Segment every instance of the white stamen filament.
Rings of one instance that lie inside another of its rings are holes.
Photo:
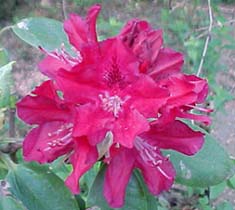
[[[108,112],[112,112],[114,116],[114,117],[118,118],[119,113],[122,109],[122,105],[130,98],[128,97],[126,97],[125,100],[122,100],[119,96],[115,95],[114,96],[110,96],[108,92],[105,92],[105,94],[100,94],[99,97],[102,103],[102,106],[103,110],[107,111]]]
[[[163,169],[159,166],[157,166],[157,168],[161,174],[165,177],[170,180],[173,178],[169,176],[162,170]]]
[[[156,167],[161,174],[168,179],[172,179],[161,167],[162,163],[163,165],[163,160],[169,161],[168,160],[169,158],[169,156],[168,156],[164,159],[164,157],[160,155],[160,153],[159,149],[155,146],[153,146],[148,143],[141,138],[139,137],[138,136],[135,140],[134,145],[137,150],[138,150],[141,157],[145,163],[151,165],[152,167]]]
[[[48,137],[52,140],[47,143],[48,147],[45,148],[44,151],[48,151],[56,147],[60,147],[69,144],[72,138],[72,128],[73,124],[69,123],[69,124],[62,125],[59,129],[51,133],[48,133]]]
[[[185,106],[199,111],[209,113],[213,111],[212,109],[205,108],[191,105],[187,104],[189,105],[185,105]]]

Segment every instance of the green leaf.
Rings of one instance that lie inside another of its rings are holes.
[[[86,204],[82,197],[79,195],[75,195],[76,200],[80,209],[81,210],[85,210],[86,208]]]
[[[230,202],[226,201],[225,201],[221,203],[216,207],[216,210],[233,210],[233,206]]]
[[[101,166],[101,163],[99,162],[97,162],[92,168],[81,177],[80,181],[80,185],[81,193],[80,195],[85,199],[86,199],[88,194],[89,190],[91,187],[98,173]]]
[[[1,196],[0,199],[0,210],[25,210],[27,209],[23,206],[24,205],[13,198],[9,196]]]
[[[48,164],[48,166],[52,172],[56,174],[57,176],[63,180],[65,180],[67,176],[71,173],[71,170],[69,169],[70,165],[64,163],[65,157],[63,156],[61,157],[60,157],[53,161],[52,163]]]
[[[235,189],[235,174],[234,176],[230,178],[227,182],[227,186],[230,188]]]
[[[6,106],[10,105],[11,92],[12,80],[11,74],[12,66],[14,63],[15,62],[11,62],[1,67],[0,68],[0,108],[6,107]]]
[[[0,180],[5,178],[7,174],[8,170],[8,169],[4,162],[0,159]]]
[[[12,28],[15,34],[21,39],[31,45],[37,48],[40,46],[46,50],[48,51],[52,51],[56,49],[56,48],[60,48],[62,43],[64,43],[67,50],[70,50],[70,46],[67,39],[66,35],[63,29],[62,23],[56,20],[42,17],[36,17],[34,18],[30,18],[24,19],[16,24]]]
[[[1,66],[6,65],[9,61],[7,53],[5,49],[4,48],[0,48],[0,67],[3,67]]]
[[[26,164],[18,165],[14,169],[10,171],[6,179],[7,179],[10,185],[10,189],[12,194],[26,206],[28,210],[63,210],[67,209],[72,210],[80,210],[74,197],[70,192],[65,186],[62,180],[53,173],[49,168],[45,166],[41,166],[35,163]]]
[[[170,154],[171,158],[170,158],[173,163],[175,167],[177,172],[177,176],[176,181],[179,183],[190,186],[199,187],[207,187],[218,184],[231,176],[234,172],[234,165],[228,154],[226,152],[211,135],[207,133],[196,125],[192,126],[194,130],[199,130],[205,133],[205,142],[202,149],[194,156],[187,156],[174,151],[168,151],[163,153]]]
[[[157,210],[157,202],[156,198],[150,195],[147,189],[139,172],[136,169],[132,175],[127,188],[126,191],[125,203],[123,207],[117,209],[124,210]],[[105,171],[105,167],[102,167],[97,176],[90,190],[88,197],[87,204],[90,208],[92,206],[96,206],[98,207],[102,210],[113,210],[108,205],[103,196],[103,184]],[[117,183],[118,185],[118,181],[117,179]]]
[[[214,186],[210,187],[210,199],[216,199],[224,190],[226,186],[226,182],[223,182],[219,184]]]

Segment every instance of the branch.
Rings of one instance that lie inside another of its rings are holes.
[[[213,20],[212,13],[211,2],[212,1],[208,0],[209,20],[210,22],[208,30],[208,34],[206,39],[203,51],[200,63],[197,73],[197,77],[198,76],[201,74],[202,68],[204,61],[207,51],[209,42],[210,40],[212,27],[213,25]]]
[[[67,19],[66,4],[66,1],[64,0],[62,0],[62,11],[64,19]]]
[[[222,27],[226,25],[233,25],[231,24],[235,23],[235,19],[230,19],[232,20],[225,21],[225,22],[221,24],[222,23],[219,23],[212,25],[212,28],[218,27]],[[200,32],[205,30],[208,29],[208,26],[203,26],[205,27],[201,27],[194,30],[196,32]]]

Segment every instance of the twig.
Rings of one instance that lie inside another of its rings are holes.
[[[213,25],[212,24],[212,28],[218,27],[222,27],[226,25],[231,25],[229,24],[233,25],[231,24],[235,23],[235,19],[230,19],[232,20],[225,21],[222,25],[218,23]],[[196,32],[200,32],[208,29],[208,26],[203,26],[205,27],[201,27],[194,30]]]
[[[175,10],[176,9],[180,8],[185,7],[186,3],[186,1],[185,0],[182,2],[176,2],[175,6],[172,5],[172,1],[169,1],[169,5],[168,3],[171,12]],[[170,7],[171,5],[171,9]]]
[[[205,43],[201,59],[199,67],[197,72],[197,76],[199,76],[201,74],[202,68],[204,61],[207,51],[209,42],[210,40],[212,27],[213,25],[213,20],[212,13],[211,2],[212,1],[208,0],[208,7],[209,13],[209,17],[210,25],[209,23],[208,33]]]
[[[64,19],[67,19],[66,4],[66,0],[62,0],[62,11]]]
[[[169,0],[168,3],[168,7],[170,11],[172,8],[172,0]]]
[[[16,109],[14,108],[10,108],[9,111],[9,137],[11,138],[15,138],[16,134],[15,123],[15,119]]]

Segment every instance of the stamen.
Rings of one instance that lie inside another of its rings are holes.
[[[168,161],[169,157],[169,154],[165,159],[162,155],[161,157],[160,150],[155,146],[153,146],[149,144],[141,138],[139,137],[138,136],[135,140],[134,145],[137,150],[138,150],[141,157],[145,163],[151,165],[151,166],[156,168],[162,175],[168,179],[172,179],[161,167],[161,166],[163,163],[163,161]]]
[[[159,149],[155,146],[153,146],[149,144],[141,138],[139,137],[138,136],[135,140],[134,144],[136,148],[140,153],[140,155],[145,162],[154,166],[161,164],[162,162],[163,157],[160,154],[160,153]]]
[[[173,178],[169,176],[163,171],[163,169],[159,166],[157,166],[157,168],[161,174],[165,177],[170,180]]]
[[[210,109],[196,106],[191,105],[187,104],[189,105],[185,105],[185,106],[199,111],[209,113],[213,111],[213,109]]]
[[[110,96],[108,92],[105,92],[105,94],[100,94],[99,97],[102,103],[102,106],[103,110],[107,111],[108,112],[112,112],[114,116],[114,117],[118,118],[118,115],[121,110],[122,110],[122,106],[129,98],[130,97],[126,97],[125,100],[122,100],[119,96],[115,95],[114,96]]]
[[[48,136],[51,140],[47,143],[48,147],[45,148],[44,151],[48,151],[56,147],[59,147],[64,146],[70,143],[72,139],[72,129],[73,125],[72,123],[68,123],[68,124],[63,125],[57,130],[51,133],[48,133]]]
[[[115,146],[116,148],[120,148],[120,144],[118,143],[116,143]]]

